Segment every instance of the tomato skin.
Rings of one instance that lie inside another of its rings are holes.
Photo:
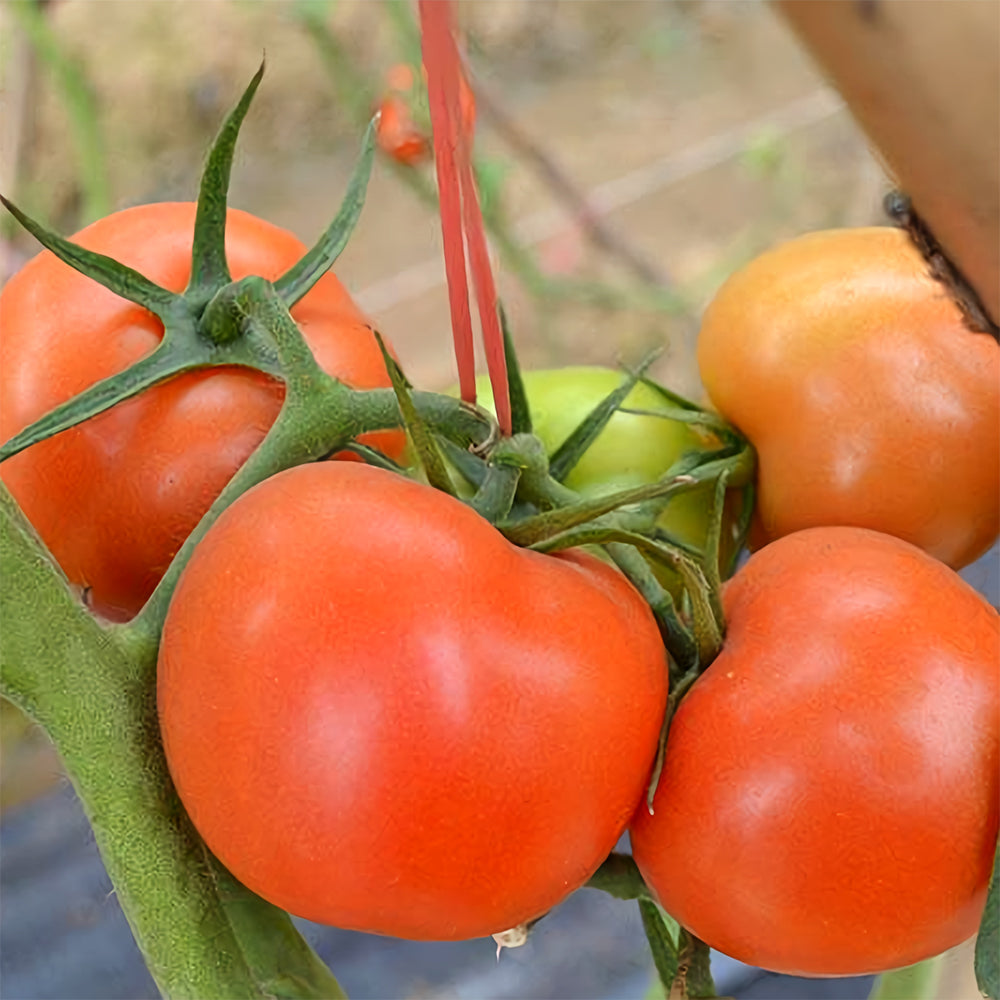
[[[282,384],[248,369],[224,368],[183,374],[2,463],[0,475],[72,582],[89,588],[94,609],[116,620],[130,617],[141,607],[177,550],[213,500],[262,439],[278,414],[284,392]],[[117,373],[154,349],[163,334],[159,320],[65,265],[47,251],[30,260],[0,293],[0,439],[5,441],[38,418],[101,379]],[[188,203],[162,203],[131,208],[102,219],[75,235],[75,242],[117,258],[170,290],[182,291],[188,282],[195,206]],[[365,319],[334,275],[328,273],[291,311],[323,368],[360,389],[390,385],[381,356]],[[227,222],[227,254],[234,279],[251,274],[277,279],[306,249],[293,235],[240,211],[230,210]],[[370,442],[399,457],[404,449],[403,435],[391,432],[371,436]]]
[[[643,793],[656,747],[666,696],[666,659],[654,620],[644,602],[619,573],[581,552],[551,557],[516,548],[466,505],[407,478],[361,465],[320,463],[283,472],[250,491],[220,517],[185,568],[166,620],[158,668],[159,713],[168,762],[183,803],[213,852],[251,889],[299,916],[347,928],[420,939],[459,939],[499,932],[540,915],[584,882],[611,850]]]
[[[595,496],[655,482],[686,452],[706,449],[711,439],[703,438],[692,425],[651,416],[616,412],[564,481],[566,485],[586,496]],[[528,370],[521,373],[532,417],[533,431],[552,456],[590,412],[623,382],[622,371],[598,366],[568,366],[560,369]],[[677,494],[662,513],[658,523],[683,542],[702,548],[706,541],[714,484]],[[629,408],[657,412],[668,407],[663,398],[652,388],[637,383],[623,404]],[[723,557],[729,557],[735,548],[736,509],[727,507],[722,539]],[[493,398],[488,376],[481,376],[476,383],[479,404],[493,411]]]
[[[995,610],[945,566],[904,541],[858,528],[820,528],[789,535],[756,552],[723,591],[728,627],[724,649],[682,702],[671,726],[664,769],[651,815],[641,806],[630,828],[635,860],[667,911],[712,946],[742,961],[781,972],[808,975],[855,975],[897,968],[937,954],[974,934],[982,913],[998,830],[1000,734],[1000,628]]]
[[[716,408],[750,438],[759,456],[758,539],[762,543],[806,527],[847,524],[883,531],[908,540],[957,569],[985,553],[1000,532],[1000,346],[989,336],[968,331],[956,306],[901,229],[873,228],[812,233],[763,254],[729,279],[706,311],[697,346],[701,377]]]

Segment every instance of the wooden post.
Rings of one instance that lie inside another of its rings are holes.
[[[886,165],[945,251],[976,291],[994,322],[1000,322],[1000,4],[993,0],[891,0],[775,0],[775,4],[847,101],[855,117],[875,145]]]

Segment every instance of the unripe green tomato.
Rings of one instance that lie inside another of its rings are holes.
[[[564,481],[567,486],[589,497],[618,491],[657,481],[683,454],[696,450],[710,450],[719,444],[710,433],[690,424],[662,417],[616,412]],[[540,439],[551,457],[594,408],[619,386],[625,377],[620,370],[595,366],[576,366],[521,372],[532,418],[533,433]],[[679,540],[700,549],[706,544],[714,485],[708,484],[674,496],[658,519],[658,524]],[[625,408],[655,412],[668,411],[672,406],[650,386],[638,383],[623,403]],[[736,548],[736,505],[731,501],[726,505],[721,544],[722,562],[725,567]],[[477,378],[477,402],[482,406],[493,411],[493,397],[487,375]],[[666,570],[658,576],[676,595],[677,579]]]

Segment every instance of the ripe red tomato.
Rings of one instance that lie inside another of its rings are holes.
[[[974,934],[983,908],[998,830],[1000,731],[1000,630],[996,611],[949,569],[902,540],[861,529],[820,528],[789,535],[754,555],[723,592],[728,628],[724,649],[686,696],[673,720],[652,816],[641,806],[631,828],[635,860],[666,910],[710,945],[744,962],[791,974],[854,975],[905,966],[941,952]]]
[[[142,606],[176,552],[216,496],[265,435],[278,413],[285,392],[281,383],[244,368],[221,368],[183,374],[12,458],[0,467],[1,477],[72,582],[89,587],[94,608],[112,619],[128,618]],[[162,337],[161,321],[65,265],[46,250],[11,279],[0,295],[0,440],[5,441],[56,406],[149,353]],[[181,291],[188,283],[195,205],[167,203],[141,206],[114,214],[77,233],[76,242],[122,261],[170,290]],[[359,389],[390,385],[381,355],[366,321],[333,273],[325,275],[291,311],[325,370]],[[306,251],[292,234],[233,209],[227,220],[227,255],[234,278],[255,274],[274,280]],[[370,441],[398,458],[405,447],[402,433],[373,434]]]
[[[582,552],[547,557],[512,545],[465,504],[401,476],[360,465],[321,463],[285,471],[248,492],[224,513],[202,541],[183,574],[166,620],[158,668],[159,713],[167,759],[182,801],[211,850],[251,889],[294,914],[341,927],[419,939],[460,939],[504,931],[543,913],[584,882],[612,848],[645,790],[665,706],[665,653],[649,609],[620,573]]]
[[[756,446],[759,462],[758,525],[762,542],[808,527],[843,524],[871,528],[904,538],[957,569],[985,552],[1000,533],[1000,345],[989,336],[970,332],[943,286],[931,277],[922,258],[901,229],[870,228],[814,233],[786,243],[756,259],[728,280],[706,312],[698,343],[699,367],[711,400]]]

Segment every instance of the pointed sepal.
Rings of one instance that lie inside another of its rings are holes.
[[[453,496],[457,493],[441,454],[429,429],[414,404],[411,392],[412,388],[394,357],[390,354],[379,332],[373,331],[382,354],[401,413],[403,424],[409,436],[418,460],[430,485]]]
[[[441,449],[446,460],[469,484],[477,489],[483,485],[487,472],[487,464],[483,459],[460,446],[443,435],[437,434],[435,440]]]
[[[50,231],[31,218],[5,197],[0,196],[0,201],[25,229],[33,235],[42,245],[66,264],[122,297],[145,308],[165,322],[170,313],[183,308],[181,296],[156,284],[137,271],[105,255],[87,249]]]
[[[97,415],[182,371],[210,363],[207,347],[202,358],[191,357],[191,348],[179,351],[166,342],[162,342],[153,352],[124,371],[96,383],[68,401],[49,412],[10,439],[0,449],[0,461],[4,461],[34,444],[81,423]]]
[[[620,508],[669,495],[677,490],[684,481],[671,480],[644,485],[581,501],[580,503],[547,511],[522,521],[498,526],[505,536],[516,545],[535,547],[561,534]]]
[[[372,119],[364,135],[361,154],[350,179],[343,201],[336,217],[315,246],[284,274],[275,281],[275,289],[289,308],[299,301],[333,265],[347,244],[355,228],[364,205],[374,162],[377,119]]]
[[[201,181],[194,228],[191,277],[185,294],[196,305],[204,306],[218,289],[231,281],[225,250],[225,235],[228,191],[235,146],[239,132],[264,73],[265,65],[263,60],[237,105],[227,118],[213,144]]]
[[[356,441],[352,441],[337,451],[349,452],[355,455],[365,463],[374,467],[400,474],[405,475],[407,470],[389,456],[379,450]]]
[[[520,367],[506,313],[501,303],[497,303],[505,355],[511,414],[512,434],[531,433],[533,428],[529,402],[526,393]]]

